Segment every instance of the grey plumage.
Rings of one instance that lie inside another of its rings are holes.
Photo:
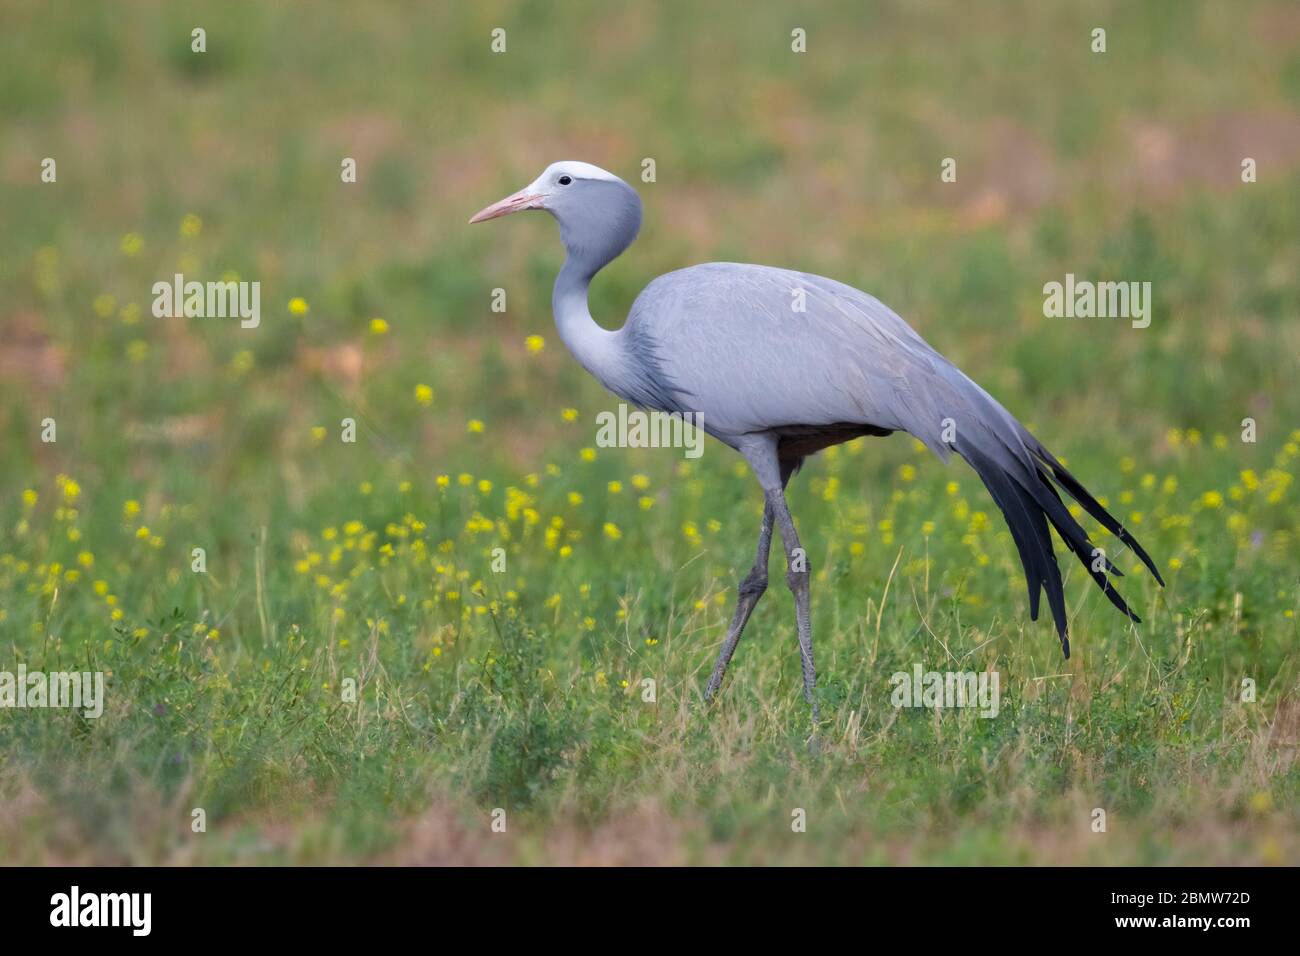
[[[945,461],[952,450],[973,465],[1006,518],[1026,572],[1032,619],[1038,619],[1040,589],[1044,587],[1065,652],[1069,654],[1063,589],[1046,524],[1050,523],[1119,610],[1139,621],[1102,572],[1093,572],[1093,544],[1062,502],[1045,470],[1093,516],[1134,551],[1160,580],[1159,572],[1143,549],[1009,412],[929,345],[897,315],[872,296],[825,277],[756,265],[710,263],[670,273],[653,281],[635,302],[621,334],[674,345],[652,374],[674,384],[675,407],[703,412],[706,431],[735,448],[741,436],[766,431],[780,435],[779,452],[791,444],[792,431],[839,441],[856,436],[852,426],[911,433]],[[804,292],[806,312],[794,312],[795,292]],[[943,441],[946,422],[954,440]]]
[[[1163,586],[1159,573],[1144,549],[1006,409],[923,340],[902,318],[869,294],[822,276],[759,265],[714,262],[671,272],[652,281],[635,301],[624,327],[614,332],[599,327],[587,311],[587,287],[594,274],[633,242],[641,221],[641,203],[634,190],[611,174],[582,163],[556,163],[526,189],[481,212],[472,222],[524,208],[544,208],[559,220],[568,258],[556,281],[553,303],[558,330],[567,347],[610,391],[645,408],[701,414],[705,431],[745,455],[764,489],[766,503],[755,566],[740,587],[736,611],[707,693],[715,692],[750,613],[766,585],[767,548],[775,525],[786,547],[789,583],[795,594],[806,693],[811,701],[814,681],[806,562],[784,499],[784,486],[809,453],[860,436],[908,432],[945,461],[954,451],[974,468],[1007,521],[1025,572],[1032,619],[1037,619],[1044,590],[1066,658],[1069,654],[1068,627],[1062,582],[1049,530],[1053,527],[1115,607],[1135,621],[1140,620],[1109,582],[1121,573],[1099,553],[1061,499],[1062,490],[1136,553]]]

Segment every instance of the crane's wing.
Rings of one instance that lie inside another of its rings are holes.
[[[700,412],[706,430],[727,442],[748,433],[857,424],[882,432],[905,430],[945,460],[953,450],[974,467],[1005,517],[1025,569],[1032,618],[1037,619],[1041,589],[1045,589],[1066,657],[1069,648],[1063,587],[1048,527],[1050,523],[1115,607],[1135,621],[1140,620],[1111,585],[1107,574],[1122,575],[1091,541],[1060,498],[1057,485],[1137,555],[1163,585],[1155,565],[1137,541],[1007,410],[929,345],[893,311],[865,292],[820,276],[754,265],[711,263],[664,275],[650,284],[634,304],[621,336],[644,380],[641,394],[668,394],[672,399],[649,403],[668,410]]]

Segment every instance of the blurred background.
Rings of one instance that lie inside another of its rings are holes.
[[[736,4],[3,2],[0,28],[0,667],[101,669],[111,675],[104,717],[0,710],[0,850],[6,860],[37,862],[1296,862],[1296,502],[1300,280],[1300,9],[1290,2]],[[595,414],[617,405],[564,351],[550,319],[550,285],[563,257],[553,221],[540,215],[468,229],[469,215],[565,158],[597,163],[636,185],[646,206],[641,239],[594,283],[592,314],[613,328],[650,278],[702,260],[745,260],[820,273],[871,291],[1031,427],[1131,527],[1168,573],[1169,589],[1131,573],[1125,591],[1148,623],[1134,633],[1072,573],[1076,657],[1064,665],[1048,623],[1030,624],[1011,540],[974,474],[924,456],[906,437],[860,441],[811,462],[791,494],[805,539],[811,538],[827,752],[809,755],[788,595],[775,587],[751,625],[716,714],[697,707],[762,510],[752,478],[717,444],[692,464],[666,452],[595,449]],[[889,673],[945,663],[1002,672],[1005,716],[901,714],[888,706]],[[153,317],[151,285],[177,274],[261,282],[261,322]],[[1153,283],[1152,323],[1043,317],[1043,285],[1066,276]],[[1091,834],[1088,813],[1102,805],[1126,822],[1120,834]],[[510,838],[490,843],[486,814],[502,806],[513,816]],[[790,808],[805,807],[817,826],[791,841]],[[489,571],[494,546],[510,554],[508,573]],[[360,682],[359,703],[339,700],[344,679]],[[357,183],[339,181],[344,157],[357,160]],[[1261,688],[1255,703],[1239,700],[1243,676]],[[339,441],[342,419],[357,421],[357,443]],[[192,808],[205,808],[209,832],[192,832]],[[40,182],[45,157],[57,160],[57,183]],[[192,548],[205,548],[207,573],[192,572]]]

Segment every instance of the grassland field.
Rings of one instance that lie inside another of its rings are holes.
[[[1289,2],[725,3],[5,3],[0,18],[0,669],[103,671],[104,714],[0,707],[0,859],[8,863],[1300,863],[1296,609],[1300,604],[1300,388],[1300,12]],[[638,291],[659,273],[709,259],[770,263],[828,275],[876,294],[1026,423],[1142,541],[1168,580],[1163,590],[1086,515],[1083,523],[1127,574],[1121,586],[1145,623],[1126,623],[1075,565],[1066,576],[1074,655],[1064,662],[1049,620],[1030,621],[1016,548],[978,477],[958,461],[945,467],[906,436],[859,440],[812,458],[789,492],[810,561],[822,721],[811,749],[790,597],[775,572],[713,708],[701,695],[752,553],[763,500],[741,459],[711,439],[697,460],[671,450],[597,448],[595,416],[618,405],[564,350],[550,318],[550,286],[563,254],[552,223],[541,215],[468,228],[467,217],[560,159],[587,159],[633,181],[647,206],[641,239],[593,285],[592,314],[616,327]],[[1152,323],[1044,317],[1042,287],[1068,274],[1152,282]],[[260,281],[262,322],[153,316],[150,287],[173,276]],[[892,707],[889,678],[915,667],[1000,674],[1000,714]],[[341,158],[357,159],[357,183],[340,182]],[[40,182],[43,158],[57,159],[57,183]],[[943,158],[957,158],[957,182],[940,182]],[[807,30],[807,53],[790,51],[793,28]],[[1107,29],[1107,52],[1090,51],[1094,27]]]

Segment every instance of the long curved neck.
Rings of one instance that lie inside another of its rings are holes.
[[[615,390],[622,364],[618,331],[605,330],[595,322],[590,313],[588,303],[588,288],[595,271],[588,263],[570,253],[554,284],[552,304],[557,329],[564,344],[584,368],[609,388]]]
[[[594,321],[588,308],[588,288],[593,277],[627,248],[635,239],[641,223],[641,202],[635,191],[621,180],[584,180],[580,200],[572,201],[555,214],[567,256],[554,285],[552,305],[558,332],[565,345],[583,367],[611,391],[625,397],[633,390],[634,367],[624,351],[622,330],[608,331]]]

